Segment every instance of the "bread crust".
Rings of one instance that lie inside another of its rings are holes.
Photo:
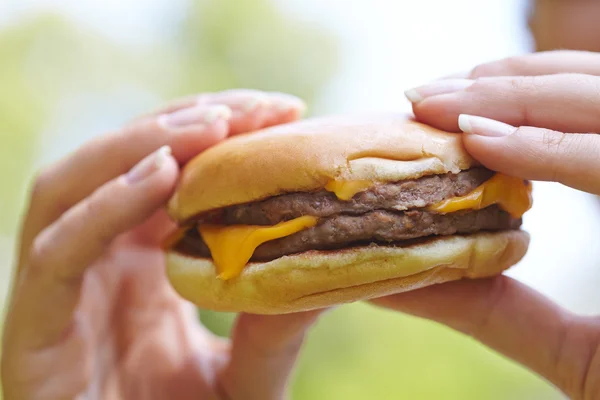
[[[495,276],[518,262],[526,254],[530,236],[524,231],[514,230],[463,236],[447,236],[404,247],[369,246],[349,248],[335,251],[312,251],[284,257],[265,263],[250,263],[238,277],[228,281],[217,280],[214,264],[208,259],[190,257],[172,250],[167,255],[167,273],[172,285],[181,296],[202,308],[220,311],[266,314],[288,313],[316,309],[338,304],[370,299],[392,294],[413,290],[432,285],[466,278],[471,279]]]
[[[210,148],[192,160],[185,166],[180,183],[168,206],[169,215],[179,223],[201,213],[231,205],[255,201],[284,193],[320,190],[331,180],[369,180],[381,182],[392,182],[407,179],[414,179],[433,174],[456,173],[479,164],[468,155],[462,143],[461,135],[444,132],[414,121],[408,114],[383,114],[379,115],[348,115],[309,119],[273,127],[248,134],[236,136]]]

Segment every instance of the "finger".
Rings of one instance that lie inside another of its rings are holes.
[[[296,97],[288,94],[273,92],[263,92],[255,90],[245,89],[235,89],[218,93],[201,95],[198,100],[200,104],[211,104],[215,103],[226,104],[233,112],[233,117],[230,122],[230,134],[234,135],[259,129],[266,127],[294,121],[301,117],[304,112],[306,107],[303,101]]]
[[[148,219],[134,229],[132,233],[136,240],[136,242],[148,245],[162,247],[166,238],[171,232],[175,232],[178,228],[177,223],[167,214],[166,209],[161,209]]]
[[[600,76],[600,54],[592,52],[563,50],[557,50],[516,56],[481,64],[469,71],[453,74],[446,77],[451,79],[460,78],[474,79],[483,77],[516,76],[533,76],[572,73],[595,75]]]
[[[146,155],[165,145],[171,146],[174,155],[178,161],[182,163],[201,151],[223,139],[228,133],[227,119],[231,116],[231,112],[226,106],[199,106],[186,109],[132,125],[122,131],[100,137],[86,144],[73,153],[49,168],[37,177],[33,188],[28,212],[23,225],[20,260],[21,264],[27,261],[26,255],[33,239],[40,231],[58,218],[67,210],[91,194],[95,189],[126,172]]]
[[[600,106],[600,77],[572,74],[532,77],[484,78],[473,81],[469,80],[439,81],[408,91],[406,95],[412,97],[414,114],[420,121],[448,131],[458,131],[458,114],[477,115],[494,119],[518,126],[528,125],[568,132],[600,132],[600,115],[597,111]]]
[[[272,93],[237,89],[218,93],[205,94],[186,99],[180,100],[179,105],[187,105],[199,103],[204,105],[215,104],[225,104],[231,109],[233,114],[229,122],[230,134],[235,134],[274,125],[290,122],[300,118],[305,108],[304,103],[297,97],[281,93]],[[165,232],[174,229],[175,225],[165,212],[160,211],[136,230],[139,239],[146,243],[157,243],[164,239]],[[172,105],[167,109],[172,110],[176,109],[176,105]]]
[[[173,112],[183,108],[191,107],[195,105],[226,105],[234,112],[230,124],[231,134],[237,134],[274,125],[293,121],[301,117],[306,107],[303,101],[295,96],[283,93],[262,91],[249,89],[234,89],[215,93],[205,93],[184,98],[175,101],[163,108],[147,115],[145,118]]]
[[[321,311],[313,311],[300,313],[272,316],[264,316],[243,314],[239,318],[234,329],[232,340],[231,360],[221,375],[219,380],[223,398],[234,400],[241,399],[247,400],[258,399],[262,400],[281,399],[285,397],[286,387],[287,382],[301,347],[306,331],[316,320]]]
[[[516,128],[494,120],[466,115],[461,115],[460,124],[463,131],[467,133],[464,137],[464,143],[468,152],[485,166],[495,171],[530,180],[551,181],[558,182],[583,191],[600,194],[600,134],[565,134],[560,132],[537,128],[527,127]]]
[[[210,95],[211,101],[195,102],[187,108],[178,109],[174,107],[168,108],[171,112],[140,120],[120,132],[99,138],[85,145],[70,156],[50,168],[38,178],[33,190],[30,208],[24,226],[21,244],[21,261],[36,234],[56,219],[66,210],[89,195],[98,187],[126,171],[147,154],[164,145],[170,145],[178,162],[183,163],[221,140],[230,133],[253,130],[269,125],[288,122],[299,117],[304,105],[297,97],[281,94],[272,94],[267,105],[260,103],[266,94],[256,91],[229,91]],[[184,99],[180,103],[187,106],[190,101]]]
[[[600,325],[568,313],[531,289],[510,278],[501,276],[496,278],[483,280],[468,280],[449,283],[379,299],[372,302],[377,305],[435,321],[472,336],[486,345],[541,374],[574,398],[582,398],[586,380],[590,373],[590,361],[597,352]]]
[[[15,291],[9,322],[14,342],[37,348],[53,343],[77,327],[77,320],[73,320],[73,314],[78,304],[85,273],[91,264],[105,253],[113,241],[122,233],[141,223],[166,202],[173,191],[178,174],[176,162],[170,154],[168,147],[164,147],[146,158],[128,173],[106,184],[65,213],[61,218],[47,228],[36,238],[28,262],[21,275]]]

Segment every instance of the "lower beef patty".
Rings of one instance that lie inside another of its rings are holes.
[[[484,230],[496,230],[517,229],[521,224],[521,220],[513,218],[495,205],[482,210],[474,211],[465,211],[448,214],[441,214],[420,210],[412,210],[404,212],[377,210],[358,215],[342,214],[320,219],[316,226],[286,237],[265,243],[257,248],[252,259],[258,261],[270,260],[283,256],[311,250],[337,249],[359,244],[375,243],[401,245],[403,241],[437,235],[466,234]],[[192,228],[177,247],[180,251],[205,257],[210,257],[210,253],[197,231]]]

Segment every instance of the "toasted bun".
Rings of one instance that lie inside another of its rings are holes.
[[[466,236],[447,236],[403,248],[378,246],[358,247],[335,251],[313,251],[281,258],[265,263],[250,263],[238,277],[226,282],[216,278],[214,265],[210,260],[189,257],[172,251],[168,255],[168,276],[175,290],[183,297],[203,308],[221,311],[273,314],[310,310],[353,301],[370,299],[464,278],[483,278],[497,275],[520,260],[526,252],[529,242],[529,235],[522,231],[506,231],[494,233],[482,233]]]
[[[476,164],[463,147],[460,135],[443,132],[414,121],[409,116],[401,114],[385,114],[362,116],[341,116],[309,119],[294,123],[277,126],[226,140],[202,153],[186,165],[179,186],[169,204],[168,211],[174,220],[183,221],[197,214],[231,205],[255,201],[288,192],[307,191],[322,189],[330,179],[348,180],[363,179],[386,182],[417,178],[432,174],[457,173]]]

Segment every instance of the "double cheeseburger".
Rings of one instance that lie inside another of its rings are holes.
[[[345,116],[310,119],[269,128],[229,139],[202,153],[185,166],[180,183],[169,204],[169,214],[181,227],[167,243],[167,272],[171,284],[181,296],[205,309],[266,314],[295,312],[398,293],[453,280],[494,276],[518,262],[525,255],[529,241],[528,234],[520,230],[522,216],[532,205],[530,183],[486,169],[469,156],[463,148],[460,135],[440,131],[419,123],[404,115],[388,114],[369,116]]]

